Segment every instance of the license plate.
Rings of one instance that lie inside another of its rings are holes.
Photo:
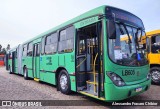
[[[140,88],[136,88],[136,92],[138,92],[142,91],[142,87],[138,87]]]

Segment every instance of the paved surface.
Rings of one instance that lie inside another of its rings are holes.
[[[117,108],[121,109],[126,108],[124,107],[116,107],[104,106],[103,103],[105,102],[100,102],[89,97],[76,93],[73,92],[71,95],[65,95],[63,94],[59,91],[57,91],[56,87],[48,84],[42,83],[37,82],[32,80],[23,80],[25,79],[21,76],[13,74],[9,74],[8,71],[6,71],[4,67],[0,67],[0,100],[80,100],[84,101],[85,102],[89,102],[89,103],[94,106],[79,106],[78,107],[74,106],[66,106],[42,107],[17,107],[24,109],[24,108],[28,109],[29,108],[36,109],[43,108],[50,109],[56,108],[60,109],[69,108],[75,109],[79,108],[90,109],[88,108],[95,109],[107,109],[105,108],[112,109]],[[160,100],[160,86],[152,85],[150,89],[146,92],[142,94],[138,95],[134,97],[129,98],[128,100]],[[139,107],[125,107],[127,108],[138,108],[138,109],[145,108],[143,107],[141,106]],[[149,109],[152,108],[151,106],[147,106],[149,107],[145,107]],[[160,107],[154,107],[155,108],[160,108]],[[83,101],[82,103],[82,105],[83,105]],[[1,106],[0,109],[2,108]],[[14,107],[9,107],[12,108]]]

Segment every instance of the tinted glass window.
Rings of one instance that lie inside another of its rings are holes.
[[[27,45],[24,45],[23,50],[23,56],[27,56]]]
[[[38,43],[37,47],[36,56],[39,56],[40,54],[40,47]]]
[[[52,34],[48,36],[47,36],[46,40],[46,44],[49,45],[50,44],[57,43],[58,39],[57,37],[57,33],[54,33]]]
[[[108,45],[109,43],[109,55],[111,60],[115,63],[126,66],[137,66],[144,65],[148,64],[148,62],[143,51],[140,49],[138,49],[139,46],[136,41],[137,36],[136,33],[136,28],[128,26],[126,26],[126,31],[124,26],[123,28],[123,25],[116,24],[116,39],[111,39],[107,40],[109,41]],[[128,31],[128,36],[127,34]]]
[[[27,56],[32,56],[33,52],[33,44],[31,43],[28,44],[28,49]]]
[[[74,32],[75,30],[73,26],[71,27],[70,27],[66,29],[61,31],[60,34],[60,38],[58,51],[61,52],[72,52],[73,51],[74,43]]]
[[[58,38],[57,33],[54,33],[46,37],[45,50],[45,54],[51,54],[56,52],[57,50],[57,44]]]
[[[64,30],[60,32],[60,41],[62,41],[66,40],[66,30]]]

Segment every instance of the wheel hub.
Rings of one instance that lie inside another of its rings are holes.
[[[60,78],[60,84],[62,89],[66,89],[67,87],[67,76],[64,74],[62,74]]]
[[[27,74],[25,69],[24,74],[24,76],[27,77]]]
[[[153,80],[157,80],[156,81],[160,79],[160,72],[156,70],[152,72],[152,76]]]

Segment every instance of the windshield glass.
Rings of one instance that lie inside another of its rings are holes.
[[[128,66],[139,66],[146,65],[148,63],[143,50],[143,46],[139,43],[142,35],[142,31],[140,31],[136,28],[129,26],[128,26],[124,24],[116,23],[116,39],[108,39],[109,43],[109,56],[112,61],[118,64]]]

